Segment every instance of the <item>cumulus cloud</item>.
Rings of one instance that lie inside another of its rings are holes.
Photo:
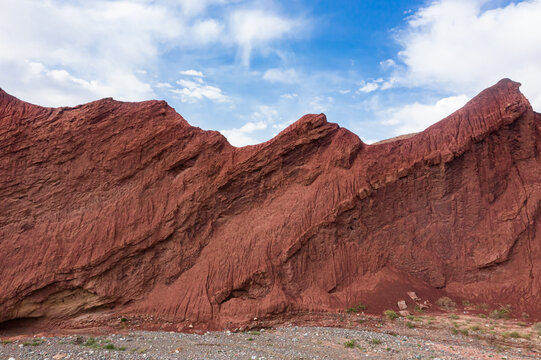
[[[400,135],[422,131],[431,125],[449,115],[456,110],[465,105],[469,98],[467,95],[460,95],[443,98],[432,104],[422,104],[417,102],[397,108],[387,110],[382,114],[386,120],[382,120],[382,125],[393,126],[393,131],[395,135]]]
[[[228,140],[233,146],[241,147],[242,146],[257,144],[259,142],[256,138],[252,137],[253,133],[259,130],[264,130],[267,128],[267,124],[262,121],[256,123],[254,122],[248,122],[240,128],[229,129],[220,131]]]
[[[202,77],[204,76],[202,72],[191,69],[189,70],[180,71],[179,73],[182,75],[196,77]]]
[[[358,94],[359,92],[364,93],[369,93],[374,91],[378,89],[383,81],[383,79],[379,79],[372,81],[368,82],[362,81],[361,86],[358,90]]]
[[[72,2],[56,1],[19,0],[11,2],[3,2],[0,14],[0,65],[2,72],[0,79],[3,87],[26,100],[45,105],[73,105],[109,95],[122,100],[140,100],[154,96],[152,88],[145,80],[144,68],[156,59],[160,42],[177,38],[182,34],[183,26],[162,6],[144,2],[108,1],[101,0],[89,2],[77,1]],[[42,71],[37,72],[28,67],[32,62],[44,65]],[[53,97],[49,94],[62,92],[63,96]]]
[[[204,45],[215,42],[219,40],[224,31],[224,25],[218,21],[214,19],[207,19],[200,21],[196,22],[192,27],[191,31],[192,35],[192,39],[200,45]]]
[[[196,81],[181,79],[177,81],[177,84],[181,86],[181,88],[170,90],[173,93],[179,96],[180,100],[183,102],[197,102],[205,99],[213,101],[219,103],[223,103],[230,102],[230,98],[224,94],[220,88],[214,86],[208,85],[203,81],[199,78],[196,78],[200,81]]]
[[[381,79],[383,78],[378,78],[378,79],[366,82],[367,81],[361,81],[361,86],[357,91],[358,94],[363,93],[367,94],[377,90],[385,90],[389,89],[394,86],[393,85],[395,81],[394,79],[387,80]]]
[[[512,2],[503,7],[493,7],[493,1],[487,0],[440,0],[420,9],[409,18],[406,29],[398,34],[398,39],[403,48],[398,57],[405,64],[405,70],[395,74],[398,81],[402,84],[431,87],[456,93],[465,93],[471,95],[495,83],[502,78],[509,77],[523,84],[522,90],[532,103],[534,108],[541,109],[541,62],[541,28],[538,23],[541,18],[541,0]]]
[[[239,128],[228,129],[220,131],[228,140],[232,145],[240,147],[241,146],[252,145],[263,142],[261,140],[267,138],[268,134],[265,130],[271,129],[274,136],[275,135],[293,122],[293,120],[284,121],[279,112],[273,107],[265,105],[261,105],[249,116],[252,119]]]
[[[281,83],[292,84],[298,82],[298,75],[295,69],[278,69],[270,69],[265,72],[263,76],[263,79],[273,83]]]
[[[253,50],[264,48],[268,50],[271,42],[290,36],[294,33],[299,22],[276,13],[257,9],[253,3],[248,10],[246,5],[227,7],[238,0],[133,0],[129,1],[97,0],[92,1],[38,0],[18,0],[14,1],[3,1],[0,16],[0,85],[9,92],[28,101],[48,106],[73,105],[103,97],[113,97],[120,100],[135,101],[155,97],[154,89],[166,89],[164,79],[158,78],[156,69],[171,60],[166,58],[179,49],[208,50],[209,46],[220,47],[225,51],[239,49],[244,66],[249,64]],[[217,87],[204,85],[179,89],[184,99],[208,98],[217,101],[225,101],[225,97]],[[43,70],[33,72],[31,64],[42,64]],[[223,7],[219,13],[208,12],[208,7]]]

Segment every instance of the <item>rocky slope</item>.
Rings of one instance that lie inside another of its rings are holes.
[[[192,127],[163,101],[127,103],[106,99],[71,108],[45,108],[25,103],[0,90],[0,280],[0,322],[15,319],[38,318],[64,320],[87,314],[146,315],[171,321],[180,331],[191,325],[216,329],[248,322],[254,318],[271,319],[304,311],[340,311],[361,301],[374,313],[393,306],[410,289],[429,301],[443,295],[492,305],[512,304],[514,313],[541,316],[541,266],[541,160],[538,147],[541,142],[541,115],[535,113],[515,82],[504,80],[484,91],[454,114],[414,136],[367,146],[356,135],[326,120],[324,115],[306,115],[267,143],[240,148],[232,147],[220,133]]]

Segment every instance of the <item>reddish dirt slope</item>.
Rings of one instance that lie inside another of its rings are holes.
[[[192,127],[163,101],[128,103],[105,99],[73,108],[44,108],[28,104],[0,91],[0,321],[28,318],[69,319],[81,314],[96,314],[106,310],[116,315],[145,314],[171,320],[181,329],[187,324],[218,329],[248,321],[254,317],[270,319],[301,311],[341,311],[361,300],[375,313],[392,306],[410,289],[431,300],[445,294],[457,299],[496,304],[512,304],[515,312],[541,316],[541,221],[540,217],[541,179],[541,119],[518,89],[520,84],[505,79],[484,91],[457,112],[413,137],[368,146],[349,131],[327,121],[324,115],[306,115],[267,143],[241,148],[232,147],[220,133]]]

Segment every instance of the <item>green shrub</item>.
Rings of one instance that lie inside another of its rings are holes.
[[[379,345],[383,342],[381,340],[374,338],[370,340],[370,344],[375,345]]]
[[[93,347],[97,345],[97,340],[95,338],[91,337],[89,338],[88,338],[86,342],[82,345],[89,347]]]
[[[456,308],[456,304],[453,300],[448,297],[440,297],[436,302],[436,304],[442,308],[448,309],[452,309]]]
[[[358,313],[367,309],[366,305],[360,303],[356,305],[347,309],[346,311],[349,313]]]
[[[354,348],[356,345],[356,340],[352,339],[350,340],[349,340],[344,343],[344,347],[349,348]]]
[[[415,328],[415,324],[411,322],[407,322],[406,325],[407,327],[411,329],[414,328]]]
[[[503,306],[498,309],[492,311],[489,315],[490,318],[495,319],[509,319],[509,315],[511,312],[511,306],[509,305],[505,305],[507,306]]]
[[[397,319],[399,317],[397,313],[395,311],[391,310],[385,310],[383,314],[388,318],[388,319],[393,320]]]
[[[44,343],[45,341],[43,339],[35,338],[30,342],[23,342],[23,346],[38,346]]]

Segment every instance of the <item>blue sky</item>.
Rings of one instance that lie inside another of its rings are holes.
[[[266,141],[306,113],[326,113],[328,119],[356,132],[366,143],[421,130],[460,107],[478,92],[507,76],[523,84],[522,89],[536,110],[541,110],[541,29],[541,0],[521,1],[484,0],[337,1],[205,0],[94,0],[0,0],[0,87],[24,100],[47,106],[74,105],[106,97],[129,101],[164,99],[193,125],[206,129],[220,130],[233,145],[240,146]]]

